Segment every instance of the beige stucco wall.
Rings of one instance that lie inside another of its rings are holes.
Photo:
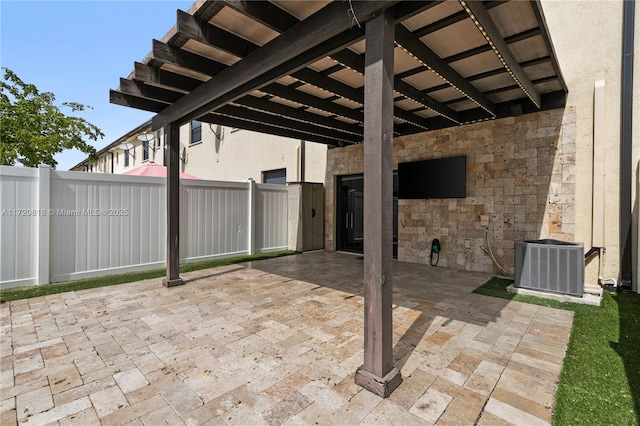
[[[279,169],[286,169],[287,182],[300,181],[300,163],[299,154],[301,142],[297,140],[243,130],[233,130],[223,127],[219,130],[214,126],[203,123],[202,132],[202,143],[189,146],[188,142],[184,142],[187,153],[187,162],[184,166],[184,172],[192,174],[204,179],[230,181],[243,181],[251,178],[258,182],[262,182],[262,172]],[[305,182],[324,182],[326,159],[326,145],[315,143],[305,142]],[[181,127],[181,141],[189,141],[189,125]],[[220,132],[222,137],[217,141],[213,132]]]
[[[604,241],[607,251],[601,276],[619,278],[619,199],[620,143],[620,114],[621,100],[620,96],[623,1],[584,0],[578,1],[541,0],[543,9],[562,73],[569,89],[567,104],[576,108],[576,240],[584,243],[586,248],[591,246],[592,211],[593,123],[593,103],[594,83],[598,80],[605,80],[605,153],[604,162],[605,176],[604,180],[605,194]],[[635,92],[633,154],[633,205],[637,206],[637,191],[635,182],[638,171],[637,161],[640,155],[640,142],[638,122],[640,121],[639,71],[638,54],[635,58]],[[587,264],[585,282],[597,283],[598,258]],[[637,50],[639,43],[640,8],[636,5],[636,24],[635,37]],[[637,246],[637,233],[634,232],[634,246]],[[638,252],[634,250],[634,264]]]

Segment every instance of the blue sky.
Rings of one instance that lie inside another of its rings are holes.
[[[78,114],[99,127],[106,137],[94,143],[95,148],[100,149],[153,116],[152,113],[116,105],[109,104],[109,89],[117,89],[120,77],[127,77],[133,69],[133,62],[142,60],[151,50],[152,39],[161,39],[175,23],[177,9],[187,10],[192,1],[12,1],[0,0],[0,65],[13,70],[25,82],[35,84],[40,91],[54,92],[58,106],[63,102],[78,102],[94,108]],[[78,151],[67,151],[57,156],[58,170],[67,170],[85,158],[84,154]]]

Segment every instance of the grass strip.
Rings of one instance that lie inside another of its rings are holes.
[[[97,277],[51,284],[5,289],[0,289],[0,303],[11,301],[67,292],[121,284],[161,277],[165,276],[166,270],[164,269],[158,269]],[[297,253],[293,251],[277,251],[252,255],[248,255],[217,259],[208,261],[182,264],[179,269],[181,273],[234,264],[292,255]]]
[[[559,382],[553,419],[553,425],[640,425],[640,295],[633,293],[616,293],[604,292],[601,307],[555,301],[532,296],[508,293],[505,288],[514,281],[497,278],[493,278],[473,292],[533,304],[574,311],[573,327]]]

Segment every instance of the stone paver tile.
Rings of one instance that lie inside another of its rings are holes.
[[[74,359],[75,364],[79,371],[82,376],[89,372],[100,369],[105,367],[105,364],[98,354],[92,349],[90,351],[88,350],[78,351],[78,356]]]
[[[291,417],[295,415],[311,404],[311,400],[297,391],[294,391],[286,396],[285,398],[279,401],[274,404],[261,415],[269,424],[281,424],[288,420]]]
[[[14,354],[20,354],[34,350],[39,349],[58,344],[63,343],[62,338],[58,337],[50,339],[22,346],[14,346]],[[15,337],[14,340],[15,342]]]
[[[54,395],[53,396],[55,405],[60,405],[83,397],[107,388],[114,386],[115,382],[112,377],[109,376],[97,381],[90,382],[86,384],[72,388]]]
[[[185,424],[179,416],[175,412],[170,406],[167,406],[151,412],[139,418],[139,421],[146,426],[161,426],[159,425],[176,426],[183,425]]]
[[[331,425],[339,423],[335,416],[314,402],[292,417],[283,423],[283,426],[324,425]]]
[[[362,389],[359,393],[355,395],[352,399],[339,410],[334,415],[346,424],[356,424],[362,421],[362,420],[384,399],[366,390]]]
[[[231,394],[240,400],[242,404],[246,405],[256,414],[260,415],[271,407],[276,401],[271,397],[262,393],[257,393],[248,389],[247,383],[242,385],[231,391]]]
[[[0,371],[0,389],[5,389],[14,386],[14,375],[12,367],[11,369],[7,369]]]
[[[516,362],[527,365],[555,374],[559,375],[562,368],[562,363],[552,362],[547,361],[527,354],[516,352],[511,357],[512,362]]]
[[[540,348],[531,348],[524,345],[518,345],[514,352],[520,354],[524,355],[540,360],[556,364],[562,365],[564,357],[564,353],[559,354],[557,353],[545,351]]]
[[[61,405],[56,406],[47,411],[35,415],[21,421],[21,424],[30,425],[40,425],[51,424],[69,416],[87,409],[91,408],[91,402],[88,397],[84,397],[84,398]]]
[[[467,376],[467,377],[471,375],[481,361],[480,359],[470,356],[462,352],[448,367],[450,369],[461,373]]]
[[[45,347],[40,350],[44,360],[47,365],[52,361],[56,359],[69,353],[69,351],[65,343],[61,342],[61,343],[50,346]]]
[[[128,406],[120,409],[102,418],[101,421],[103,426],[120,425],[139,418],[169,405],[167,403],[161,395],[156,395],[148,399]]]
[[[228,424],[219,416],[220,417],[215,417],[205,423],[202,424],[202,426],[228,426]]]
[[[444,379],[452,383],[462,386],[467,380],[469,376],[454,370],[447,368],[440,372],[439,376]]]
[[[97,415],[93,407],[91,407],[76,413],[74,413],[58,421],[59,426],[81,426],[96,425],[100,424],[100,420]]]
[[[428,389],[416,402],[408,411],[432,423],[435,423],[446,409],[453,397],[433,389]]]
[[[344,397],[320,382],[312,381],[299,389],[299,392],[306,396],[331,413],[335,413],[339,409],[348,402]]]
[[[15,397],[11,397],[0,401],[0,413],[6,411],[15,410],[16,406],[16,399]]]
[[[146,378],[138,368],[133,368],[113,375],[114,379],[122,391],[122,392],[126,394],[149,384],[148,380]]]
[[[501,365],[482,360],[464,385],[467,388],[484,395],[489,395],[496,385],[504,369]]]
[[[423,365],[426,360],[426,355],[414,350],[404,356],[400,361],[401,368],[400,370],[402,377],[407,377],[411,375],[419,366]],[[395,366],[398,368],[398,365]]]
[[[543,420],[551,423],[552,419],[552,407],[543,405],[525,397],[520,396],[499,387],[494,390],[491,396],[491,398],[519,409]]]
[[[141,372],[145,374],[165,367],[165,363],[160,360],[154,353],[148,353],[143,355],[133,358],[133,361]]]
[[[551,372],[545,369],[538,368],[536,365],[533,365],[526,362],[520,362],[512,360],[507,364],[506,369],[515,370],[520,372],[527,373],[532,376],[539,381],[543,381],[549,383],[557,383],[559,376],[559,372]]]
[[[77,369],[73,364],[71,367],[52,374],[48,376],[52,394],[55,395],[72,388],[83,385],[83,382]]]
[[[16,407],[17,417],[20,422],[27,418],[50,409],[54,406],[54,404],[49,386],[45,386],[17,396],[16,403]]]
[[[411,408],[418,399],[429,387],[437,378],[436,374],[429,373],[421,369],[416,369],[409,377],[405,377],[403,383],[389,396],[389,400],[408,410]]]
[[[408,411],[404,408],[393,402],[388,399],[385,399],[363,420],[362,424],[378,424],[404,426],[426,426],[429,422],[422,418]]]
[[[242,385],[247,383],[248,379],[242,375],[233,375],[231,376],[225,376],[219,377],[216,383],[209,387],[201,389],[195,389],[195,391],[202,401],[206,403],[223,395]]]
[[[486,411],[483,411],[477,423],[477,426],[514,426],[515,424],[508,421]]]
[[[226,412],[220,416],[226,424],[233,426],[244,426],[248,425],[257,426],[268,425],[269,423],[264,419],[256,415],[250,408],[243,404],[239,404]]]
[[[198,395],[186,386],[180,386],[161,393],[161,394],[170,406],[181,416],[204,404]]]
[[[42,356],[38,351],[32,355],[28,357],[20,359],[15,359],[13,367],[13,372],[14,376],[18,376],[35,370],[44,368],[45,366]]]
[[[545,407],[552,409],[554,404],[554,396],[557,390],[557,384],[539,380],[534,376],[528,373],[506,368],[497,385],[496,389],[503,389],[521,397],[529,399]]]
[[[4,411],[0,413],[0,425],[6,426],[10,426],[17,425],[17,420],[16,411],[17,410],[13,409],[12,410]]]
[[[31,383],[41,379],[46,378],[47,369],[43,368],[39,368],[41,369],[33,370],[24,374],[16,375],[14,378],[15,386],[19,386],[27,383]]]
[[[89,396],[98,416],[102,418],[130,404],[118,386],[113,386],[106,389],[90,394]]]
[[[348,400],[352,399],[362,388],[355,383],[355,371],[346,377],[333,387],[332,389],[343,396]]]
[[[277,400],[285,398],[285,397],[296,389],[300,388],[306,384],[312,381],[312,378],[300,372],[295,372],[279,382],[270,387],[265,390],[265,393],[270,396]]]
[[[532,426],[543,425],[550,425],[549,421],[546,421],[503,402],[493,398],[490,398],[485,407],[485,411],[494,415],[500,418],[519,425],[528,425]]]
[[[239,405],[242,402],[232,394],[228,393],[210,401],[186,414],[182,415],[182,417],[187,424],[191,426],[206,424],[212,419],[217,418],[222,424],[226,424],[219,416]]]

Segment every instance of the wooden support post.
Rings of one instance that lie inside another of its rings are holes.
[[[179,157],[179,125],[176,123],[172,123],[165,128],[165,134],[169,138],[166,142],[167,168],[167,245],[166,276],[163,280],[163,286],[168,287],[183,285],[184,281],[180,278],[179,273],[179,214],[180,210],[179,199],[180,186],[179,177],[180,160]]]
[[[388,397],[402,381],[399,371],[393,366],[392,328],[392,305],[393,275],[392,252],[393,190],[392,145],[393,140],[394,24],[392,13],[387,10],[366,23],[364,150],[364,208],[366,212],[364,220],[364,276],[365,296],[364,329],[364,364],[357,370],[355,378],[356,383],[379,396]]]

